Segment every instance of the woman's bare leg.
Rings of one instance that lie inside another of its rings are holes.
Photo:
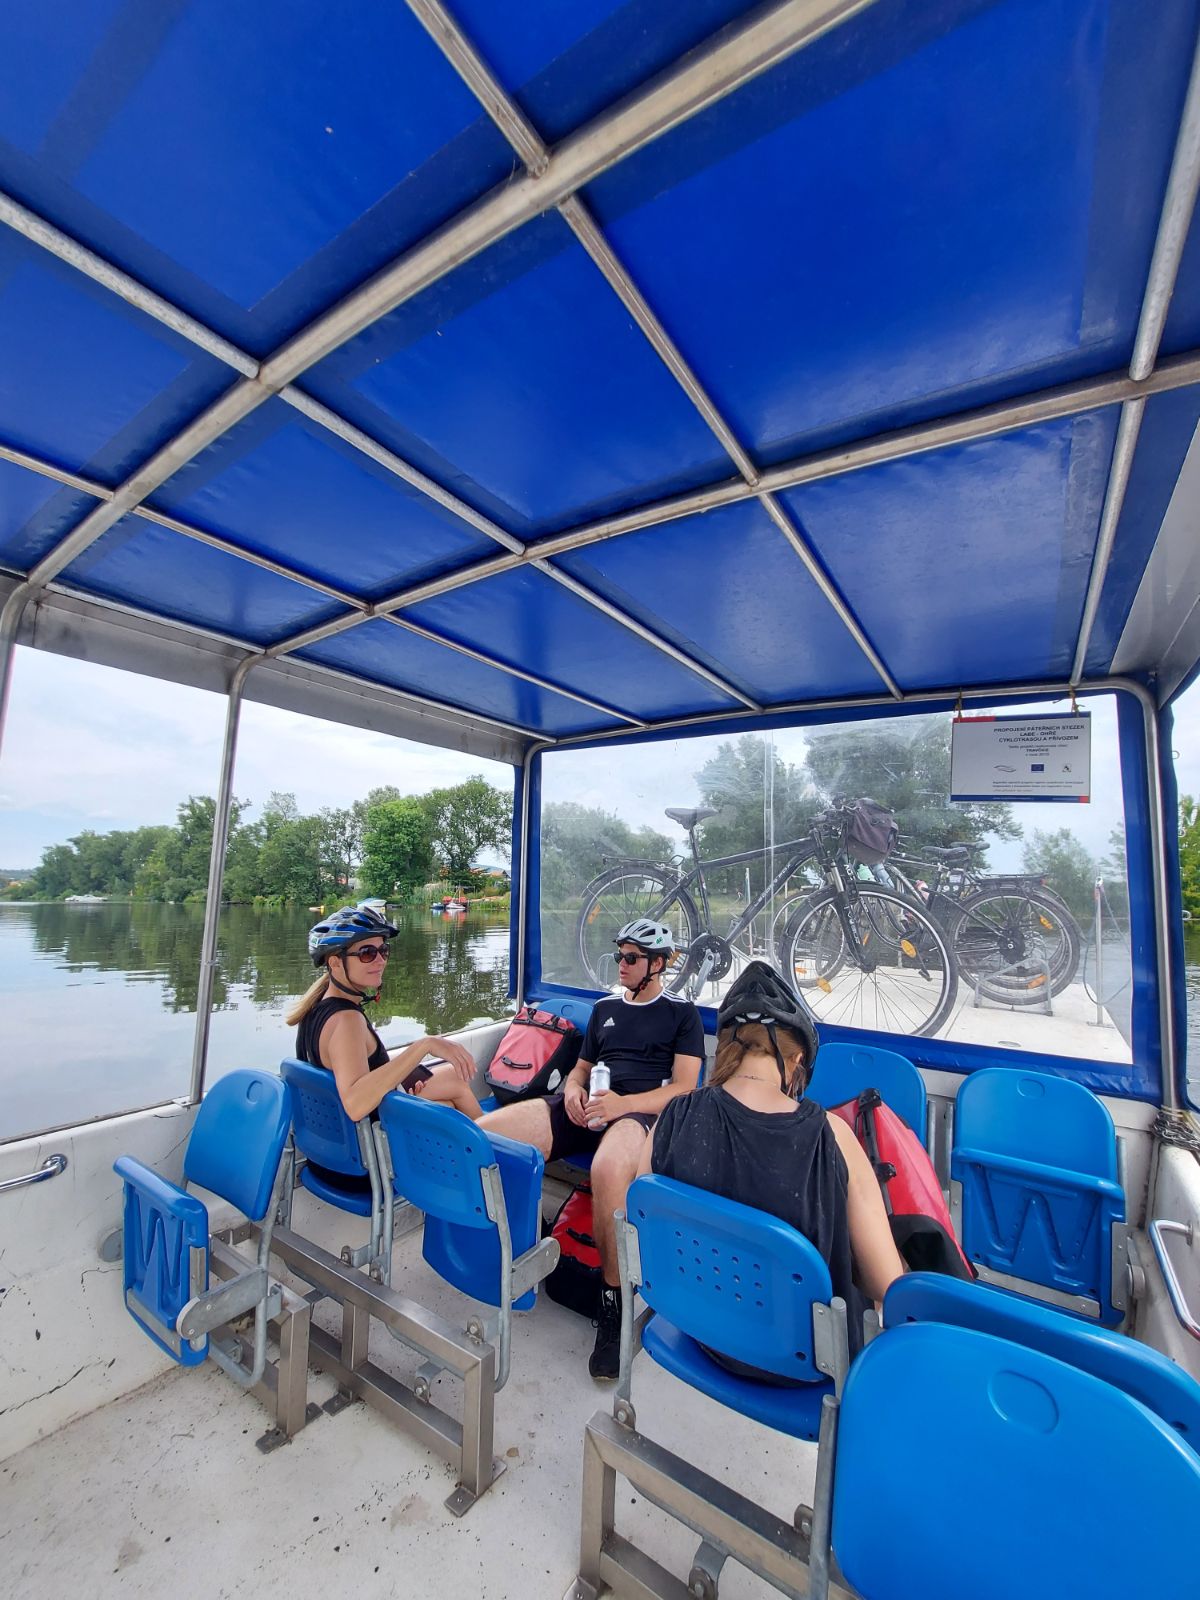
[[[425,1100],[451,1105],[472,1120],[477,1120],[482,1114],[480,1103],[468,1084],[464,1083],[451,1066],[433,1067],[431,1077],[418,1086],[415,1091]]]

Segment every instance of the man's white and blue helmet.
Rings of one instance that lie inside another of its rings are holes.
[[[639,918],[626,923],[618,932],[614,940],[614,944],[631,943],[637,945],[649,954],[660,953],[670,955],[676,947],[674,935],[668,925],[645,918]]]
[[[338,953],[370,935],[388,939],[394,938],[398,930],[374,909],[346,905],[323,919],[312,927],[308,935],[308,950],[315,966],[324,966],[330,954]]]

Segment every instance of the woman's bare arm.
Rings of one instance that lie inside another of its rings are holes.
[[[366,1018],[359,1011],[341,1011],[329,1018],[321,1032],[319,1046],[322,1063],[333,1072],[343,1107],[355,1123],[376,1109],[386,1094],[397,1088],[426,1054],[435,1053],[444,1057],[467,1082],[473,1074],[475,1065],[469,1052],[460,1044],[440,1037],[423,1037],[406,1046],[390,1058],[386,1065],[371,1071],[366,1064],[373,1044]]]
[[[837,1117],[829,1115],[828,1120],[848,1169],[848,1217],[851,1247],[859,1283],[868,1297],[877,1303],[881,1302],[890,1284],[904,1272],[904,1266],[893,1239],[879,1184],[867,1156],[847,1124]]]

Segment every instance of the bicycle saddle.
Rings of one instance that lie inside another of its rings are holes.
[[[698,822],[718,814],[717,810],[713,808],[700,807],[695,809],[675,808],[667,808],[664,815],[675,821],[689,833]]]
[[[925,854],[929,859],[951,863],[957,862],[966,863],[976,848],[965,844],[961,844],[945,848],[937,847],[927,847]]]

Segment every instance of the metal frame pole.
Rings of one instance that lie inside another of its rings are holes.
[[[0,748],[2,748],[8,710],[17,635],[27,605],[34,593],[34,586],[26,583],[20,585],[12,591],[0,612]]]
[[[231,809],[233,779],[243,691],[248,674],[262,659],[261,655],[246,658],[235,670],[230,682],[219,784],[214,815],[196,1007],[196,1017],[188,1105],[197,1105],[203,1096],[217,951],[221,897]]]
[[[518,1007],[526,1003],[527,967],[527,945],[529,890],[529,837],[531,810],[530,790],[534,758],[551,746],[543,741],[531,746],[526,752],[523,765],[520,823],[517,961],[515,995]]]
[[[1142,380],[1154,370],[1170,303],[1176,284],[1200,182],[1200,41],[1197,42],[1142,304],[1129,371],[1131,379]],[[1123,405],[1110,471],[1110,475],[1072,669],[1072,682],[1078,682],[1082,677],[1128,487],[1146,400],[1134,398]]]

